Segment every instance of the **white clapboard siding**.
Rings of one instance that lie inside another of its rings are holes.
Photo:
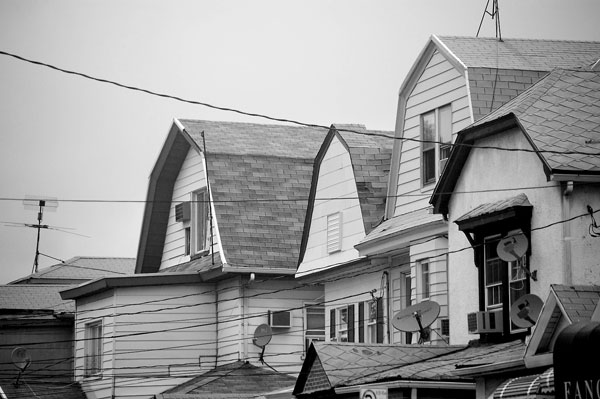
[[[190,256],[185,254],[185,240],[184,223],[175,221],[175,206],[181,202],[192,200],[192,193],[207,186],[204,170],[203,155],[193,148],[190,148],[174,184],[172,202],[170,210],[161,264],[160,269],[164,269],[190,260]],[[216,251],[218,238],[216,223],[213,223],[213,239],[215,251]]]
[[[354,247],[365,235],[364,227],[355,178],[349,153],[336,136],[332,141],[322,161],[319,173],[316,190],[316,200],[314,204],[310,229],[303,261],[298,270],[299,275],[319,270],[328,266],[346,262],[358,258],[358,253]],[[341,250],[330,254],[327,247],[327,216],[339,212],[341,213]],[[319,198],[333,198],[329,200],[319,200]]]
[[[248,339],[246,340],[248,360],[257,365],[262,349],[252,344],[253,333],[260,324],[267,323],[269,311],[291,311],[291,328],[274,328],[272,339],[265,349],[264,356],[266,362],[278,371],[297,376],[302,362],[304,350],[304,306],[322,301],[323,289],[318,286],[310,286],[304,287],[292,279],[278,279],[261,282],[254,282],[248,285],[245,289],[247,300],[247,329]]]
[[[218,360],[219,364],[224,364],[229,362],[238,360],[241,346],[241,340],[242,318],[241,282],[240,278],[233,278],[217,283],[217,290],[218,336]]]
[[[464,76],[449,63],[440,53],[435,52],[407,100],[404,121],[403,137],[420,140],[420,115],[445,105],[452,104],[452,130],[454,134],[471,123],[467,89]],[[396,191],[397,197],[394,215],[400,215],[428,207],[429,194],[433,189],[433,185],[422,187],[421,180],[421,144],[414,141],[407,141],[403,143],[400,159],[398,183]]]
[[[206,371],[214,367],[216,352],[216,326],[214,286],[210,284],[130,287],[118,288],[94,297],[95,301],[78,301],[78,320],[76,326],[76,363],[80,364],[78,376],[85,391],[93,390],[98,397],[111,398],[114,377],[114,388],[117,395],[124,395],[123,391],[135,385],[135,397],[146,398],[157,392],[154,385],[160,385],[163,390],[183,382],[181,375]],[[83,378],[84,342],[79,340],[84,337],[85,321],[94,321],[104,314],[103,343],[103,372],[101,378]],[[136,385],[135,380],[143,383]]]

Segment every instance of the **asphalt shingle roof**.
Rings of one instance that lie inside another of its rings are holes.
[[[86,399],[86,396],[81,387],[78,383],[58,383],[31,381],[22,379],[17,387],[14,385],[15,379],[5,379],[0,381],[0,387],[8,399],[17,398],[33,398],[56,399]]]
[[[156,397],[164,399],[190,399],[213,398],[255,398],[261,394],[292,387],[295,382],[295,378],[285,374],[275,372],[266,368],[258,367],[246,362],[239,361],[218,367],[174,388],[169,389]]]
[[[567,68],[590,67],[600,59],[600,42],[584,41],[520,39],[503,38],[501,42],[494,38],[461,37],[449,36],[440,36],[439,38],[458,59],[469,68],[478,67],[535,71],[549,71],[553,68]]]
[[[544,151],[556,151],[559,153],[540,153],[552,170],[600,173],[600,158],[596,155],[586,155],[585,152],[597,154],[600,150],[600,72],[592,71],[556,69],[525,92],[496,111],[481,119],[475,125],[494,120],[510,113],[514,114],[537,149]],[[576,152],[574,155],[563,152]]]
[[[47,310],[53,311],[57,313],[62,312],[74,312],[75,308],[74,301],[70,300],[66,301],[61,298],[59,292],[66,289],[69,286],[63,285],[35,284],[16,284],[14,285],[0,285],[0,312],[3,310],[20,310],[24,311]]]
[[[461,216],[454,221],[459,222],[473,218],[485,215],[491,214],[510,208],[518,206],[523,207],[533,207],[525,194],[521,193],[519,195],[491,203],[487,203],[480,205],[472,210]]]
[[[34,279],[36,283],[43,283],[44,280],[53,280],[56,284],[56,280],[90,280],[103,277],[132,274],[134,273],[135,265],[135,258],[106,257],[95,257],[79,256],[70,259],[62,263],[50,266],[23,278],[11,282],[11,284],[24,283],[32,283]]]
[[[327,133],[327,129],[288,126],[224,122],[181,120],[189,135],[203,151],[202,131],[206,142],[206,159],[209,179],[223,250],[227,263],[234,266],[295,269],[297,265],[304,222],[310,189],[314,159]]]
[[[585,286],[581,285],[575,286],[571,286],[556,284],[552,284],[551,288],[554,293],[561,304],[571,322],[574,323],[586,321],[590,321],[593,313],[600,300],[600,286]]]
[[[354,172],[363,218],[364,227],[367,234],[377,225],[381,222],[385,209],[387,188],[394,138],[393,132],[367,130],[361,125],[351,125],[335,124],[334,126],[347,144]],[[343,129],[355,131],[360,133],[347,132]]]

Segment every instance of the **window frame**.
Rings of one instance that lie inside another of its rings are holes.
[[[304,306],[304,327],[305,351],[308,351],[311,342],[316,341],[325,341],[326,335],[326,319],[325,321],[326,311],[324,304],[310,303],[306,303]],[[318,315],[322,315],[322,328],[309,328],[309,313],[316,311],[314,310],[318,311],[312,314]]]
[[[417,261],[418,267],[417,267],[419,278],[419,284],[421,300],[426,300],[431,298],[431,263],[429,258],[425,258]]]
[[[421,180],[421,187],[426,187],[435,184],[438,180],[443,170],[443,167],[450,154],[452,141],[452,103],[449,103],[424,113],[420,115],[420,134],[421,144],[420,148]],[[428,130],[428,126],[433,127]]]
[[[191,243],[191,256],[202,256],[208,254],[210,247],[210,243],[208,242],[208,238],[211,232],[209,232],[210,204],[207,187],[204,187],[200,189],[192,192],[192,220],[190,224],[191,230],[191,235],[190,239]]]
[[[103,348],[104,344],[103,339],[103,324],[102,320],[95,320],[84,324],[84,378],[91,378],[101,376],[102,372],[103,352]]]

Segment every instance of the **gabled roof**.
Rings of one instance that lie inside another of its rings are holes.
[[[72,313],[75,311],[75,306],[73,301],[66,301],[61,298],[59,292],[69,286],[61,285],[37,284],[15,284],[13,285],[0,285],[0,313],[47,311],[54,313],[59,313],[63,312]]]
[[[600,42],[586,41],[522,39],[503,38],[501,42],[495,38],[472,37],[438,36],[439,41],[463,64],[468,68],[482,67],[487,68],[512,69],[534,71],[549,71],[553,68],[565,68],[590,67],[600,59]]]
[[[313,161],[326,134],[327,129],[278,125],[269,125],[229,122],[182,120],[174,123],[151,175],[138,252],[136,273],[156,272],[160,265],[174,183],[190,146],[202,153],[206,142],[206,165],[223,251],[220,255],[226,264],[221,268],[258,268],[265,271],[276,270],[293,272],[297,265],[303,226],[310,188]],[[183,131],[177,126],[178,122],[184,127]]]
[[[135,258],[109,257],[99,257],[79,256],[70,259],[62,263],[50,266],[30,275],[11,282],[10,284],[71,284],[103,277],[122,275],[133,274],[135,266]]]
[[[232,399],[255,398],[273,391],[292,387],[296,379],[286,374],[278,373],[264,367],[258,367],[244,361],[239,361],[220,366],[176,387],[169,389],[161,394],[155,395],[159,399],[200,399],[209,398]]]
[[[577,323],[591,321],[594,311],[600,303],[600,286],[592,285],[580,285],[572,286],[568,285],[552,284],[550,288],[550,292],[543,306],[527,346],[525,361],[529,367],[551,365],[553,361],[553,346],[557,336],[566,326]]]
[[[600,180],[600,93],[600,72],[558,69],[553,71],[525,92],[478,122],[460,132],[447,164],[430,200],[436,213],[447,213],[447,206],[452,192],[473,145],[480,139],[518,127],[523,133],[540,159],[545,172],[549,180]]]
[[[360,204],[364,228],[367,234],[380,223],[384,215],[386,202],[386,197],[392,151],[394,141],[392,132],[383,131],[367,130],[364,125],[334,124],[330,129],[322,144],[314,162],[314,167],[308,209],[305,220],[299,262],[301,264],[309,234],[312,218],[312,212],[316,196],[316,191],[321,164],[334,138],[337,137],[347,150],[350,157]]]
[[[404,379],[423,380],[439,380],[447,377],[450,381],[462,380],[447,373],[453,368],[453,364],[460,361],[461,353],[467,350],[466,346],[405,345],[363,344],[351,343],[313,342],[309,349],[294,389],[294,395],[306,394],[327,391],[342,387],[384,381]],[[441,360],[446,356],[450,356],[446,363]]]

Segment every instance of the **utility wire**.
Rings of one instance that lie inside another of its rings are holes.
[[[116,86],[124,89],[136,91],[189,104],[198,105],[222,111],[231,112],[247,116],[261,118],[273,121],[293,124],[306,127],[329,130],[330,126],[302,122],[290,119],[274,117],[263,114],[248,112],[228,107],[218,106],[199,101],[186,99],[178,96],[172,95],[121,83],[111,80],[92,76],[84,73],[66,69],[47,63],[26,58],[16,54],[0,50],[0,55],[8,56],[24,62],[52,69],[56,71],[81,77],[87,79]],[[593,155],[600,156],[600,152],[595,153],[574,151],[563,151],[498,147],[494,146],[480,146],[464,143],[451,143],[451,147],[460,146],[464,146],[473,148],[523,152],[557,154],[568,155]],[[447,145],[449,144],[434,140],[425,140],[403,137],[397,137],[371,131],[360,131],[349,129],[336,129],[337,131],[353,133],[361,135],[374,136],[398,140],[422,143],[434,143]]]

